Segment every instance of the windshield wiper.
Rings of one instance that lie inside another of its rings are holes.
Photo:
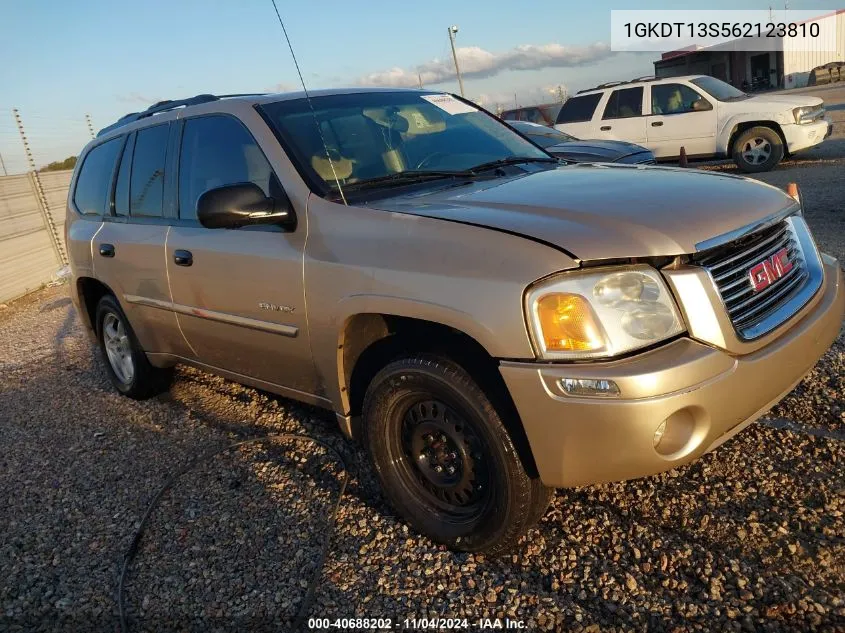
[[[473,172],[467,171],[406,170],[391,174],[371,178],[344,185],[343,187],[345,191],[352,191],[387,186],[398,186],[448,178],[470,178],[476,176]]]
[[[532,162],[555,163],[559,163],[558,158],[548,157],[540,157],[514,156],[484,163],[474,166],[465,171],[468,173],[474,173],[506,166]]]
[[[343,186],[344,191],[355,191],[381,187],[400,186],[408,184],[413,184],[442,179],[478,178],[481,172],[505,166],[532,162],[555,163],[560,163],[559,159],[548,157],[523,157],[514,156],[484,163],[465,170],[407,170],[381,176],[370,178],[347,184]]]

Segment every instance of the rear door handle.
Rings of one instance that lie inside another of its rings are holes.
[[[174,261],[176,265],[183,266],[191,266],[193,262],[193,257],[191,252],[187,250],[177,249],[174,253]]]
[[[601,126],[600,129],[602,131],[607,131],[611,130],[611,126]]]
[[[101,256],[111,258],[115,256],[115,247],[111,244],[104,243],[99,245],[99,253]]]
[[[651,123],[652,128],[653,127],[659,127],[663,125],[663,122],[661,121],[655,121]]]

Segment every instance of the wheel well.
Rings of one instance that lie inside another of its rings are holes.
[[[85,312],[88,319],[88,326],[91,330],[96,332],[96,312],[97,306],[101,298],[106,295],[114,295],[110,288],[101,282],[93,278],[85,277],[77,279],[77,290],[82,304],[85,308]]]
[[[765,127],[771,129],[777,133],[782,142],[784,150],[784,156],[788,156],[788,150],[786,140],[782,129],[778,123],[770,120],[763,120],[759,121],[749,121],[736,124],[733,129],[730,136],[727,148],[728,157],[733,155],[733,146],[738,136],[747,130],[754,127]]]
[[[413,354],[428,353],[446,357],[458,364],[470,374],[500,413],[503,421],[518,451],[522,464],[529,476],[536,477],[538,473],[526,434],[513,401],[498,368],[498,364],[477,341],[465,333],[443,324],[413,318],[378,314],[360,314],[347,321],[341,345],[344,387],[347,392],[350,413],[353,418],[359,418],[367,388],[374,377],[382,368],[394,360]],[[362,428],[358,424],[352,431],[360,441]]]

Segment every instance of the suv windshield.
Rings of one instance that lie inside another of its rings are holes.
[[[314,97],[310,100],[314,113],[305,99],[280,101],[259,106],[304,174],[324,191],[337,191],[336,177],[342,185],[371,181],[375,184],[397,183],[403,180],[389,177],[399,174],[411,177],[417,173],[426,177],[447,177],[493,163],[507,164],[520,161],[555,161],[549,155],[521,137],[494,117],[450,95],[409,92],[368,92]]]
[[[750,95],[739,90],[725,82],[710,76],[705,76],[690,80],[691,83],[697,86],[719,101],[731,101],[750,97]]]

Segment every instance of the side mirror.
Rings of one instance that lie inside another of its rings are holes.
[[[197,201],[197,217],[202,226],[212,229],[221,228],[234,228],[251,225],[280,225],[290,230],[295,227],[296,219],[289,201],[286,197],[279,199],[267,197],[255,183],[247,182],[217,187],[204,192]]]

